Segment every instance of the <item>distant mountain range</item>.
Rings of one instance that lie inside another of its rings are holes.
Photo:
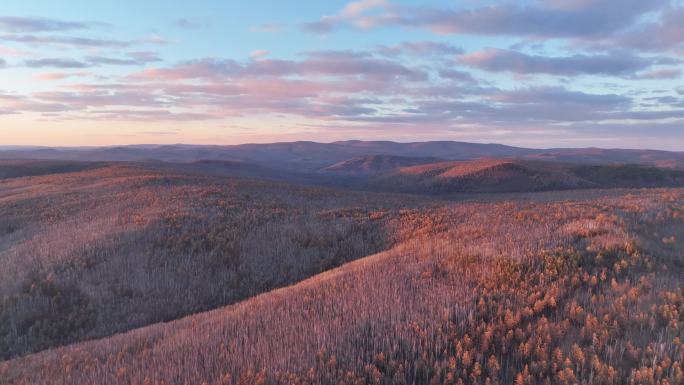
[[[671,167],[684,167],[684,152],[674,152],[655,150],[640,150],[585,148],[535,149],[515,147],[497,144],[486,144],[446,141],[403,143],[387,141],[361,141],[353,140],[328,143],[308,142],[304,141],[263,144],[249,144],[222,146],[198,145],[139,145],[107,147],[51,148],[36,147],[16,148],[0,148],[0,159],[39,159],[93,161],[140,161],[155,160],[169,162],[192,162],[208,160],[233,161],[252,163],[272,168],[301,172],[315,172],[354,158],[380,155],[389,157],[434,158],[445,160],[463,160],[517,158],[590,164],[631,163]],[[385,158],[381,163],[388,161],[403,165],[401,160]]]

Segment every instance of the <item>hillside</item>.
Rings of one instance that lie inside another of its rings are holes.
[[[556,149],[540,150],[525,156],[526,158],[540,160],[595,164],[625,163],[642,164],[673,168],[684,168],[684,153],[656,150],[618,149],[586,148],[563,149]]]
[[[382,155],[372,155],[356,157],[340,162],[334,164],[325,168],[324,171],[345,174],[374,174],[388,171],[403,167],[437,162],[440,159],[432,157],[411,157]]]
[[[624,383],[677,383],[684,368],[683,324],[682,266],[678,252],[683,245],[677,234],[684,230],[684,189],[627,191],[613,197],[573,200],[577,194],[554,193],[537,202],[465,203],[427,210],[410,210],[403,222],[409,240],[382,252],[314,277],[299,284],[265,294],[231,306],[168,323],[155,325],[105,339],[53,350],[0,364],[0,374],[9,384],[140,383],[274,384],[517,383],[525,384]]]
[[[397,208],[418,204],[416,200],[373,194],[348,192],[252,179],[222,178],[132,164],[115,164],[68,174],[62,167],[59,174],[0,181],[0,304],[0,359],[11,357],[85,339],[99,337],[221,306],[297,281],[343,263],[384,249],[398,240],[392,228],[400,214]]]
[[[370,179],[370,185],[377,189],[418,193],[442,194],[460,192],[485,192],[490,193],[559,190],[591,188],[676,186],[684,186],[684,170],[668,169],[639,165],[583,165],[555,162],[548,162],[513,159],[511,160],[484,160],[456,162],[441,162],[400,168]]]
[[[106,165],[100,162],[81,162],[59,161],[45,161],[23,160],[0,160],[0,180],[5,179],[30,176],[37,176],[60,173],[67,173],[98,168]]]
[[[575,175],[603,186],[610,187],[643,187],[666,186],[680,186],[684,184],[684,169],[679,169],[652,167],[634,164],[618,164],[614,165],[578,165],[569,168]]]
[[[300,172],[284,170],[260,165],[262,164],[240,161],[207,160],[199,160],[199,161],[176,163],[178,162],[167,162],[149,161],[141,163],[147,167],[168,172],[177,172],[189,174],[226,177],[233,177],[292,182],[302,184],[317,184],[324,185],[327,179],[313,172]]]

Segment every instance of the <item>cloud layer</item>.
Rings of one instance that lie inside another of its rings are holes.
[[[78,22],[58,20],[49,18],[37,17],[30,18],[24,17],[1,16],[0,19],[0,30],[11,32],[46,32],[64,31],[88,29],[90,25],[89,23]]]
[[[609,0],[559,0],[520,2],[466,2],[447,7],[378,0],[359,0],[288,31],[309,44],[284,53],[278,42],[269,45],[265,37],[275,40],[299,21],[275,22],[266,19],[240,33],[258,35],[259,44],[240,53],[197,55],[192,39],[168,38],[162,34],[135,38],[114,32],[103,23],[36,17],[0,16],[0,71],[4,74],[29,72],[25,87],[0,93],[0,114],[6,116],[29,115],[42,122],[73,120],[105,122],[134,121],[140,124],[186,122],[278,121],[281,126],[315,127],[320,132],[327,130],[379,133],[413,132],[418,140],[423,132],[454,134],[480,132],[489,139],[503,132],[512,137],[518,132],[589,134],[591,129],[620,136],[620,124],[634,132],[649,126],[643,133],[673,132],[673,128],[684,123],[684,90],[671,85],[681,83],[684,66],[684,7],[676,0],[624,0],[619,5]],[[221,34],[210,35],[216,24],[208,20],[184,17],[166,20],[165,25],[179,35],[202,33],[215,39],[206,45],[220,47]],[[351,43],[329,44],[332,34],[349,34]],[[160,44],[168,45],[174,59],[166,58]],[[177,55],[183,43],[192,56]],[[383,39],[362,39],[377,32]],[[392,28],[392,34],[382,34],[384,28]]]

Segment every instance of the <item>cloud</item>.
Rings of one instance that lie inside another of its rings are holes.
[[[613,0],[592,0],[590,1],[563,1],[537,2],[530,5],[496,5],[464,10],[460,9],[454,10],[445,9],[427,10],[407,19],[404,23],[410,26],[426,28],[440,33],[453,34],[510,35],[519,36],[548,37],[592,37],[609,35],[632,24],[643,13],[654,10],[665,4],[665,0],[644,1],[638,0],[623,0],[618,7]]]
[[[245,58],[202,57],[168,65],[146,44],[166,44],[171,41],[158,36],[136,39],[94,34],[96,25],[42,18],[0,18],[0,39],[12,47],[0,46],[0,57],[34,69],[29,76],[41,83],[38,92],[0,94],[0,114],[33,113],[44,119],[153,122],[221,120],[232,123],[234,118],[276,117],[294,125],[305,124],[327,134],[338,128],[393,134],[400,132],[407,138],[427,132],[460,133],[469,130],[481,139],[502,131],[542,137],[546,134],[571,135],[572,130],[609,129],[620,134],[620,125],[638,126],[647,133],[684,120],[684,89],[678,90],[664,81],[643,81],[651,79],[681,79],[682,68],[684,8],[680,1],[594,0],[464,1],[432,6],[417,2],[382,0],[352,0],[329,15],[301,26],[309,32],[325,34],[340,30],[364,31],[351,37],[358,38],[355,47],[368,46],[368,50],[336,50],[333,42],[330,50],[305,51],[326,42],[307,46],[285,58],[274,57],[270,46],[258,46]],[[378,47],[364,34],[378,27],[403,28],[418,40],[397,40]],[[186,17],[165,22],[166,28],[194,30],[208,26],[204,21]],[[251,32],[274,33],[288,25],[269,23],[250,27]],[[564,77],[592,75],[571,83]],[[469,39],[471,35],[495,36],[487,39]],[[506,49],[482,48],[484,42]],[[478,70],[500,73],[496,76],[485,76]],[[430,38],[426,31],[448,36]],[[551,76],[527,77],[517,74],[543,74]],[[662,92],[656,94],[653,84],[661,84]],[[458,44],[468,44],[468,54]],[[161,135],[171,131],[160,131],[148,135]],[[497,81],[514,78],[515,83]],[[14,46],[34,52],[18,51]],[[0,58],[0,67],[8,65]]]
[[[571,91],[561,87],[548,87],[533,87],[515,90],[501,91],[487,97],[487,99],[495,102],[513,104],[547,104],[570,107],[571,106],[590,106],[595,110],[601,111],[623,109],[628,108],[631,104],[631,99],[625,96],[614,94],[593,94],[577,91]]]
[[[559,124],[568,125],[574,122],[596,122],[622,120],[643,121],[656,121],[684,117],[684,110],[663,110],[641,111],[633,110],[633,100],[627,96],[615,94],[597,94],[557,87],[525,87],[509,90],[473,86],[462,81],[433,83],[428,79],[414,83],[398,82],[385,78],[369,80],[341,77],[326,77],[316,80],[290,79],[276,72],[267,76],[242,76],[240,70],[230,75],[209,78],[177,77],[161,79],[147,78],[142,82],[68,85],[63,91],[42,92],[31,95],[36,106],[48,106],[60,114],[56,119],[74,119],[156,121],[223,119],[240,116],[258,115],[297,116],[317,121],[359,125],[383,130],[395,125],[407,127],[440,127],[444,129],[461,125],[475,125],[495,127],[523,127],[527,124],[541,125],[550,129]],[[456,79],[467,78],[465,73],[447,69],[442,76],[452,76]],[[215,58],[214,63],[223,62]],[[66,108],[62,113],[59,106]]]
[[[315,81],[298,79],[299,75],[292,79],[285,78],[293,71],[285,64],[286,72],[281,67],[281,63],[277,62],[274,68],[252,67],[249,61],[237,67],[228,60],[213,59],[180,66],[164,73],[165,78],[144,76],[131,83],[90,84],[86,83],[66,85],[62,91],[39,92],[32,95],[34,99],[42,103],[71,106],[68,119],[76,118],[100,120],[106,117],[113,119],[142,120],[164,119],[221,118],[251,114],[284,114],[324,120],[344,119],[375,114],[377,110],[374,106],[381,102],[378,98],[358,97],[367,93],[388,92],[389,87],[401,87],[392,77],[381,76],[365,78],[347,78],[347,70],[339,71],[333,68],[332,73],[342,72],[342,75],[326,76]],[[177,113],[167,116],[156,113],[135,114],[138,109],[157,111],[162,108],[179,109]],[[342,53],[318,52],[309,54],[311,58],[339,57]],[[63,78],[57,74],[48,78]],[[361,59],[363,55],[351,55]]]
[[[342,10],[338,16],[345,18],[350,18],[359,17],[363,15],[367,11],[379,8],[383,8],[385,9],[389,7],[389,1],[385,0],[359,0],[348,3]]]
[[[164,100],[154,95],[150,95],[142,89],[135,89],[97,88],[79,90],[39,92],[33,95],[34,98],[43,102],[64,105],[68,105],[74,108],[84,109],[90,107],[106,107],[119,106],[142,107],[168,107]]]
[[[372,53],[364,51],[342,50],[317,50],[315,51],[308,51],[301,53],[301,56],[322,60],[358,60],[371,58],[373,57]]]
[[[173,21],[173,25],[180,28],[190,30],[195,30],[208,27],[207,23],[202,21],[186,18],[180,18]]]
[[[255,50],[250,53],[250,58],[254,60],[262,59],[270,54],[270,51],[266,50]]]
[[[383,12],[389,11],[393,8],[388,0],[361,0],[348,3],[338,14],[331,16],[324,16],[319,21],[306,23],[302,26],[304,30],[312,33],[323,34],[329,33],[341,25],[349,24],[356,28],[364,29],[368,29],[387,22],[388,14]],[[380,10],[379,14],[373,13]]]
[[[58,68],[85,68],[90,66],[90,64],[83,62],[71,59],[55,58],[44,58],[46,59],[28,60],[24,62],[27,67],[34,68],[51,67]]]
[[[625,53],[618,53],[591,55],[579,54],[568,56],[549,56],[531,55],[514,51],[492,48],[463,55],[458,58],[459,63],[490,72],[501,72],[505,71],[522,74],[546,74],[566,76],[591,75],[627,76],[661,62],[660,60],[640,57]]]
[[[42,92],[32,95],[36,100],[57,105],[67,105],[83,114],[89,119],[153,120],[157,118],[161,120],[199,120],[242,115],[246,113],[278,113],[322,119],[331,119],[375,113],[375,109],[364,105],[377,103],[377,100],[335,96],[325,93],[334,92],[335,87],[329,84],[277,79],[263,80],[253,79],[230,85],[203,84],[205,85],[175,84],[114,85],[110,84],[94,85],[82,84],[70,86],[70,91],[54,92]],[[177,110],[172,114],[161,114],[162,109]],[[352,92],[359,90],[346,88]],[[340,89],[350,86],[344,85]]]
[[[560,87],[529,87],[515,90],[491,90],[476,100],[442,99],[438,98],[422,100],[416,103],[416,107],[409,110],[409,115],[390,117],[382,121],[397,119],[406,122],[429,122],[447,125],[456,123],[464,124],[508,125],[513,126],[530,122],[551,124],[619,118],[615,115],[628,112],[632,102],[630,98],[614,94],[593,94],[570,90]],[[640,118],[634,115],[630,118]]]
[[[102,109],[100,110],[93,110],[89,111],[89,119],[97,121],[124,121],[153,122],[168,121],[172,122],[187,121],[198,121],[216,119],[217,117],[210,114],[186,112],[176,112],[165,109]],[[73,116],[72,119],[78,119],[78,116]]]
[[[32,94],[34,102],[50,106],[69,106],[68,119],[163,120],[222,119],[256,114],[297,116],[318,121],[374,125],[441,125],[445,127],[462,124],[514,125],[529,122],[548,125],[571,122],[609,119],[654,120],[677,117],[678,112],[664,111],[634,112],[632,98],[616,94],[595,94],[558,87],[527,87],[511,90],[483,87],[468,73],[458,68],[424,67],[418,69],[405,65],[409,58],[381,59],[373,55],[373,51],[311,51],[300,54],[300,60],[265,59],[238,61],[230,59],[208,58],[184,62],[168,67],[152,68],[136,72],[116,83],[67,85],[65,89]],[[131,59],[88,56],[86,64],[125,64]],[[432,80],[430,73],[438,74],[442,81]],[[61,75],[44,75],[43,78],[62,78]],[[166,108],[174,113],[161,113]]]
[[[181,63],[169,68],[159,68],[149,69],[129,75],[129,79],[144,81],[174,80],[193,79],[217,79],[226,77],[239,71],[241,67],[236,61],[229,59],[204,58]]]
[[[87,23],[64,21],[54,19],[34,17],[12,17],[7,16],[3,17],[0,17],[0,30],[11,32],[49,32],[88,29],[91,25]]]
[[[150,69],[130,76],[134,80],[162,80],[196,79],[213,80],[232,78],[282,76],[290,75],[309,76],[348,76],[361,77],[369,79],[384,79],[397,78],[409,81],[417,81],[426,80],[428,75],[424,71],[408,67],[394,61],[370,57],[367,53],[362,54],[354,52],[340,51],[318,51],[306,53],[307,58],[303,60],[292,60],[262,59],[242,63],[229,59],[208,58],[181,63],[171,68]]]
[[[682,73],[682,70],[678,68],[671,68],[669,69],[659,69],[640,73],[635,76],[635,78],[640,79],[675,79],[680,77]]]
[[[287,79],[290,75],[301,76],[308,60],[345,57],[361,61],[372,57],[361,53],[327,52],[307,53],[307,59],[300,61],[274,61],[262,67],[250,62],[244,63],[216,59],[184,64],[166,69],[165,77],[149,76],[149,72],[124,88],[107,90],[109,86],[78,88],[82,98],[106,101],[116,93],[119,103],[130,103],[140,107],[169,104],[209,113],[218,117],[242,116],[246,114],[282,114],[329,121],[340,121],[373,124],[442,124],[446,127],[455,124],[522,124],[527,121],[548,124],[593,120],[620,119],[654,120],[668,117],[676,117],[678,113],[665,111],[649,114],[632,112],[632,98],[616,94],[595,94],[557,87],[531,87],[512,90],[501,90],[494,88],[481,88],[468,73],[452,69],[440,69],[440,77],[454,81],[434,84],[428,77],[416,82],[395,82],[392,77],[348,78],[347,71],[326,71],[326,76],[315,81],[309,80]],[[65,94],[56,99],[53,95],[48,101],[58,103],[66,103]],[[121,95],[152,95],[147,100]],[[395,98],[401,92],[402,100]]]
[[[565,0],[518,2],[468,8],[460,7],[399,6],[383,0],[362,0],[349,3],[339,12],[332,16],[325,16],[317,21],[304,24],[303,29],[309,32],[323,34],[329,33],[340,27],[350,27],[360,29],[367,29],[380,26],[397,26],[426,29],[439,34],[478,35],[496,35],[541,38],[568,38],[593,39],[610,36],[637,23],[643,14],[661,9],[669,0],[624,0],[618,5],[612,0]],[[671,35],[677,37],[676,33]]]
[[[442,55],[459,54],[463,53],[463,49],[447,43],[428,41],[417,41],[415,42],[405,42],[400,44],[388,46],[380,46],[375,50],[379,53],[386,56],[395,56],[403,54],[418,56]]]
[[[441,69],[437,72],[441,78],[448,79],[456,81],[463,83],[474,85],[479,82],[469,73],[464,71],[460,71],[451,69]]]
[[[24,112],[37,112],[41,113],[46,112],[62,112],[71,110],[71,106],[56,103],[52,103],[40,101],[21,95],[8,94],[0,92],[0,109],[13,114]]]
[[[117,66],[132,66],[128,73],[120,74],[125,68],[116,69],[104,82],[96,73],[51,70],[33,75],[40,80],[71,80],[42,85],[44,90],[18,98],[0,100],[0,110],[9,113],[34,112],[55,120],[188,121],[214,119],[225,120],[247,117],[278,117],[321,127],[352,126],[360,130],[392,130],[394,126],[415,134],[424,129],[447,131],[470,127],[510,130],[536,128],[551,131],[586,122],[590,125],[610,124],[617,121],[650,122],[655,126],[684,116],[679,104],[657,105],[643,97],[651,94],[630,94],[631,85],[624,83],[644,78],[664,78],[675,75],[681,64],[678,60],[661,56],[639,56],[626,50],[613,49],[600,54],[590,52],[551,56],[499,49],[486,49],[464,54],[461,48],[446,41],[417,40],[362,50],[323,50],[299,52],[286,59],[274,57],[267,50],[256,50],[243,59],[208,57],[168,65],[154,52],[117,49],[88,49],[75,58],[40,58],[24,62],[32,68],[75,68]],[[570,88],[544,85],[545,76],[517,82],[518,88],[502,89],[495,79],[475,79],[473,68],[487,71],[562,76],[590,75],[622,77],[620,81],[598,93],[601,85],[587,89],[579,81]],[[341,10],[335,18],[372,18],[380,23],[389,22],[386,15],[399,16],[401,9],[385,1],[365,2]],[[580,12],[590,0],[575,2],[558,0],[544,7]],[[568,45],[542,45],[563,51]],[[366,28],[362,25],[343,21],[353,28]],[[647,87],[649,82],[639,82],[640,87]],[[586,47],[572,44],[573,50]]]
[[[48,81],[59,80],[74,77],[78,77],[91,76],[94,74],[91,72],[76,72],[72,73],[60,72],[46,72],[42,73],[34,74],[34,79]]]
[[[0,36],[0,40],[16,42],[34,45],[48,45],[86,47],[121,48],[129,47],[137,43],[132,41],[125,41],[102,39],[97,39],[81,37],[59,36],[53,36],[19,35],[5,35]]]
[[[89,64],[94,65],[102,65],[100,64],[109,65],[138,65],[141,63],[136,60],[128,58],[128,59],[115,58],[99,56],[87,56],[85,59]]]
[[[25,65],[30,68],[41,68],[45,67],[62,68],[81,68],[94,67],[102,65],[123,66],[137,66],[144,65],[151,62],[157,62],[162,60],[154,52],[128,52],[125,58],[93,55],[87,56],[81,61],[67,58],[47,58],[31,60],[26,60]]]
[[[153,135],[157,136],[157,135],[161,136],[168,135],[176,135],[180,132],[176,131],[170,130],[168,131],[144,131],[140,132],[141,134],[148,135]]]
[[[3,59],[0,58],[0,68],[5,68],[7,66],[7,62]]]
[[[402,78],[405,80],[426,80],[427,74],[421,70],[410,68],[397,62],[388,60],[380,59],[359,57],[353,53],[346,55],[337,53],[335,56],[329,56],[332,54],[323,52],[322,55],[297,63],[298,71],[303,74],[340,75],[362,76],[376,78]]]
[[[148,51],[135,51],[129,52],[126,55],[142,64],[146,63],[157,62],[162,61],[162,60],[157,53]]]
[[[85,60],[92,65],[110,65],[135,66],[144,65],[148,63],[161,61],[157,54],[152,52],[127,52],[127,58],[118,58],[102,56],[87,56]]]
[[[654,21],[644,23],[622,33],[613,38],[610,42],[619,44],[623,46],[649,51],[658,50],[665,50],[680,47],[684,44],[684,16],[684,5],[679,6],[671,6],[662,10],[659,18]]]
[[[0,46],[0,55],[3,56],[22,57],[33,56],[30,52],[9,47],[1,45]]]

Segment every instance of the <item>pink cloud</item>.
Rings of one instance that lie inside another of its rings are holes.
[[[268,59],[253,60],[243,63],[232,60],[221,60],[209,58],[182,63],[170,68],[147,69],[129,76],[130,80],[140,81],[181,80],[199,79],[212,81],[253,77],[292,76],[339,76],[362,77],[370,79],[386,78],[400,78],[411,81],[421,81],[426,79],[427,75],[423,70],[408,67],[398,62],[370,57],[352,52],[335,52],[326,52],[310,53],[308,58],[300,61],[290,60]]]
[[[33,76],[35,79],[45,81],[51,81],[64,79],[72,77],[81,77],[90,76],[94,74],[91,72],[78,72],[74,73],[54,72],[46,72],[44,73],[39,73]]]
[[[21,57],[27,57],[34,56],[34,54],[28,51],[21,50],[9,47],[2,45],[0,45],[0,56]]]
[[[250,53],[250,58],[254,60],[257,60],[262,59],[270,54],[270,51],[266,50],[255,50]]]

